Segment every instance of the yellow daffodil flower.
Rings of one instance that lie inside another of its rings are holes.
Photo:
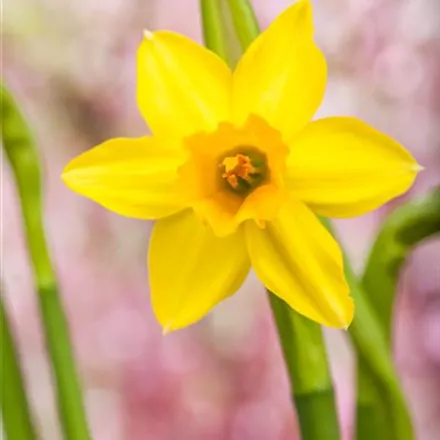
[[[356,119],[348,117],[332,117],[310,122],[323,97],[327,75],[325,58],[313,41],[313,25],[310,1],[301,0],[282,13],[251,45],[232,72],[218,56],[184,36],[167,31],[145,32],[137,54],[137,95],[139,108],[154,135],[135,139],[125,138],[112,139],[73,159],[64,170],[62,178],[71,189],[122,215],[156,221],[149,246],[148,263],[153,309],[165,331],[182,328],[199,320],[216,304],[234,293],[241,285],[252,267],[264,285],[298,312],[319,323],[334,327],[347,327],[352,320],[354,307],[343,273],[343,263],[338,245],[314,214],[332,217],[357,216],[374,209],[407,190],[412,184],[420,167],[409,153],[394,140]]]

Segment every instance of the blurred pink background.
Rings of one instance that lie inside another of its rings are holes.
[[[95,440],[282,440],[297,439],[296,422],[290,406],[286,375],[264,291],[252,274],[238,294],[221,304],[200,324],[164,337],[151,312],[145,259],[151,224],[117,216],[66,189],[58,177],[68,159],[112,136],[140,136],[148,131],[135,106],[135,52],[144,28],[174,30],[201,41],[201,26],[197,0],[77,0],[8,0],[3,6],[3,76],[20,101],[36,133],[44,166],[47,232],[71,326],[84,384],[86,404]],[[329,80],[327,94],[318,115],[356,115],[402,142],[426,168],[408,198],[422,193],[440,182],[440,6],[439,0],[314,0],[316,40],[328,58]],[[409,401],[419,440],[440,439],[440,237],[422,244],[413,254],[402,275],[395,325],[395,358]],[[7,302],[13,316],[36,416],[43,440],[61,440],[36,306],[30,266],[23,238],[18,201],[7,164],[3,162],[3,253],[5,257],[3,273]],[[352,430],[354,362],[345,332],[326,331],[335,380],[341,421],[347,440]],[[391,205],[364,217],[337,222],[340,232],[358,270],[362,269],[371,241]],[[263,28],[291,2],[284,0],[254,0],[257,15]]]

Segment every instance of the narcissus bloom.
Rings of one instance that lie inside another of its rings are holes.
[[[304,316],[328,326],[347,327],[352,320],[354,307],[343,273],[343,264],[338,244],[320,223],[315,214],[332,217],[352,217],[371,211],[410,188],[420,168],[408,151],[392,139],[358,120],[348,117],[333,117],[310,122],[323,97],[327,76],[325,59],[313,40],[313,27],[310,1],[302,0],[287,9],[251,45],[232,72],[218,56],[182,35],[166,31],[146,32],[137,53],[137,103],[153,135],[135,139],[123,138],[109,140],[72,160],[61,176],[71,189],[122,215],[156,221],[149,246],[148,263],[152,302],[155,314],[165,330],[182,328],[200,319],[217,303],[234,293],[243,282],[251,267],[267,288]]]

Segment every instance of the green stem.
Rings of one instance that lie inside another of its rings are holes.
[[[58,408],[64,434],[66,440],[85,440],[90,439],[90,435],[83,403],[82,391],[71,343],[68,325],[59,293],[56,286],[39,287],[39,307],[43,323],[47,348],[51,361],[57,389],[57,396]]]
[[[57,286],[55,275],[48,250],[44,231],[42,211],[41,177],[38,157],[35,145],[29,128],[17,105],[6,88],[2,84],[2,113],[2,129],[3,145],[15,179],[20,199],[28,248],[33,266],[36,286],[47,348],[50,358],[55,381],[59,414],[64,434],[66,440],[88,440],[90,437],[82,400],[82,393],[71,346],[67,320],[63,310]]]
[[[357,377],[357,390],[356,413],[356,431],[355,438],[358,440],[385,440],[392,437],[387,423],[386,416],[387,411],[381,398],[380,391],[380,385],[374,381],[374,376],[370,372],[360,356],[358,356]]]
[[[367,295],[362,285],[355,275],[345,251],[343,250],[345,275],[355,302],[355,314],[354,319],[349,329],[349,333],[359,359],[361,359],[363,376],[361,380],[366,381],[361,385],[366,392],[359,401],[364,411],[371,400],[375,399],[375,409],[369,408],[375,414],[373,418],[369,420],[370,424],[378,421],[377,426],[368,428],[375,432],[380,431],[380,438],[392,440],[413,440],[413,428],[406,404],[393,363],[382,327],[372,307],[367,299]],[[321,220],[334,236],[334,230],[330,222],[326,219]],[[386,423],[386,433],[382,432],[384,427],[382,421],[385,417]],[[369,438],[363,431],[360,435],[365,439]],[[368,425],[368,420],[361,420],[363,425]]]
[[[0,364],[1,394],[1,399],[2,417],[6,438],[10,440],[20,439],[25,440],[36,440],[37,436],[32,419],[28,401],[25,391],[25,387],[23,378],[19,363],[19,357],[15,347],[12,330],[2,297],[0,295],[0,338],[2,351]]]
[[[367,300],[366,294],[353,272],[348,260],[346,258],[345,263],[346,277],[351,289],[351,293],[355,301],[356,309],[354,320],[349,329],[349,333],[357,352],[358,356],[362,361],[363,378],[358,380],[367,380],[362,389],[368,390],[366,395],[362,396],[360,402],[363,406],[362,410],[367,411],[366,406],[376,415],[370,421],[363,419],[361,421],[363,426],[373,423],[377,420],[379,425],[368,429],[381,432],[380,438],[385,438],[391,440],[413,440],[413,428],[406,404],[386,341],[385,336],[376,315]],[[383,424],[381,420],[385,417],[387,430],[386,435],[382,432]],[[376,402],[374,410],[369,403],[373,398]],[[363,431],[360,438],[370,438]]]
[[[271,306],[278,332],[285,362],[290,380],[292,397],[297,412],[302,438],[309,440],[338,440],[340,436],[331,377],[322,332],[320,326],[296,313],[285,303],[272,293],[268,291]]]
[[[373,245],[367,263],[362,282],[372,307],[385,334],[389,345],[391,345],[391,331],[392,313],[399,272],[412,248],[421,241],[435,234],[440,232],[440,189],[438,188],[422,198],[410,202],[396,209],[384,223]],[[386,435],[384,429],[381,437],[376,433],[371,433],[371,430],[378,431],[384,424],[383,417],[384,411],[377,384],[369,372],[363,358],[358,358],[358,369],[356,423],[357,440],[366,440],[373,438],[380,440],[390,438],[390,434]]]
[[[229,11],[225,7],[224,0],[200,0],[200,6],[202,18],[203,31],[203,35],[206,47],[211,48],[216,48],[215,53],[221,57],[228,65],[232,66],[235,64],[237,57],[233,35],[231,35],[230,28],[232,28],[230,21]]]
[[[246,50],[253,40],[259,35],[260,31],[258,23],[252,6],[248,0],[228,0],[228,4],[230,9],[234,24],[235,29],[243,51]]]

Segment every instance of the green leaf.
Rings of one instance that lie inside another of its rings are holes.
[[[82,393],[71,344],[67,320],[64,313],[48,249],[43,225],[41,175],[37,151],[31,132],[25,119],[9,91],[2,84],[1,89],[2,107],[1,118],[3,147],[6,153],[17,187],[21,205],[22,215],[28,248],[34,271],[35,281],[47,349],[50,359],[56,386],[56,391],[59,415],[64,434],[65,440],[90,440],[82,399]]]
[[[1,351],[0,368],[1,390],[1,403],[3,427],[8,440],[22,439],[25,440],[38,440],[31,415],[28,401],[25,390],[25,386],[19,362],[19,358],[14,341],[13,334],[10,323],[4,303],[2,295],[0,295],[0,333]]]

